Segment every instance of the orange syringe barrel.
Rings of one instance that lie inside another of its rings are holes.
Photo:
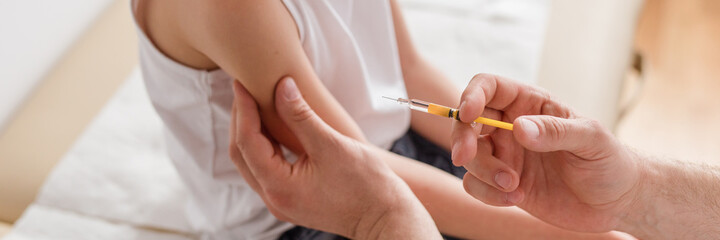
[[[429,103],[427,108],[427,112],[435,115],[452,118],[459,120],[459,110],[457,109],[431,103]],[[512,131],[513,129],[513,124],[505,122],[487,118],[482,117],[478,117],[474,122],[486,125],[500,128]]]

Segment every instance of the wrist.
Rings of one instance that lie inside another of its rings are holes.
[[[687,199],[683,200],[686,196],[681,196],[683,191],[677,192],[681,184],[677,184],[683,182],[682,175],[678,170],[672,161],[652,157],[645,155],[639,155],[638,159],[642,163],[640,169],[640,180],[638,189],[634,194],[634,200],[627,210],[620,223],[617,229],[629,233],[638,238],[643,239],[655,239],[661,237],[668,239],[672,239],[678,236],[679,231],[686,231],[677,223],[684,222],[688,222],[692,218],[687,215],[694,215],[690,209],[687,209]]]
[[[720,207],[714,200],[720,195],[720,188],[714,187],[720,177],[720,169],[709,165],[687,162],[650,158],[645,157],[646,163],[643,167],[643,183],[634,203],[631,207],[618,230],[626,231],[642,239],[660,238],[673,239],[695,239],[720,234]]]
[[[631,234],[636,237],[645,238],[649,234],[646,226],[648,222],[653,222],[655,216],[651,214],[651,209],[654,204],[652,203],[655,183],[653,181],[657,175],[656,163],[652,162],[648,157],[641,154],[634,150],[630,150],[634,160],[638,165],[638,181],[635,187],[628,194],[629,203],[624,210],[620,212],[620,220],[616,230],[622,231]]]
[[[368,214],[360,220],[355,229],[353,238],[360,239],[442,239],[430,215],[420,202],[409,189],[402,189],[408,191],[398,191],[396,200],[385,208],[381,210],[375,210],[374,213]],[[408,197],[401,197],[404,195]]]

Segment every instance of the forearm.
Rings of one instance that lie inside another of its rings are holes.
[[[403,73],[409,98],[413,98],[451,107],[457,107],[460,99],[460,92],[454,84],[450,81],[438,70],[420,58],[415,60],[412,64],[407,64],[403,66]],[[432,142],[450,152],[451,136],[452,128],[451,119],[434,116],[416,111],[411,112],[411,126],[413,130]]]
[[[655,239],[714,239],[720,236],[720,167],[707,164],[660,159],[644,156],[638,158],[643,164],[643,172],[636,198],[627,215],[623,219],[619,228],[640,238]]]
[[[456,107],[460,99],[460,90],[438,70],[426,62],[415,49],[412,42],[398,3],[394,0],[390,1],[392,9],[398,49],[403,76],[407,91],[409,97],[433,102],[439,104],[452,107]],[[433,116],[413,111],[411,117],[411,127],[418,133],[427,139],[449,151],[451,140],[450,136],[452,127],[448,119]]]
[[[599,234],[584,234],[567,231],[545,223],[517,208],[502,208],[489,206],[473,198],[464,191],[461,181],[455,177],[429,166],[375,147],[378,153],[389,165],[408,185],[430,214],[441,232],[462,238],[475,239],[481,237],[488,237],[502,239],[529,239],[541,236],[556,239],[590,239],[603,237],[607,240],[607,235]],[[507,226],[512,226],[511,231]]]

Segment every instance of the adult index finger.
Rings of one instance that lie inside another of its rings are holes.
[[[498,110],[503,110],[513,103],[519,94],[519,90],[523,87],[528,87],[504,78],[498,76],[487,74],[476,74],[463,92],[459,109],[460,113],[460,120],[466,123],[470,123],[481,116],[486,107]]]

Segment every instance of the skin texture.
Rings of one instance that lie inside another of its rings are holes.
[[[619,223],[614,216],[625,210],[632,200],[624,197],[630,192],[635,191],[639,177],[636,173],[640,167],[636,162],[624,160],[635,158],[612,135],[597,122],[577,116],[570,109],[551,99],[549,94],[540,89],[534,88],[492,75],[481,74],[474,77],[463,94],[460,110],[462,122],[470,122],[479,116],[483,116],[515,123],[513,132],[486,126],[456,123],[454,132],[453,163],[466,167],[469,172],[464,179],[465,188],[472,195],[490,205],[501,206],[517,205],[532,214],[552,224],[565,228],[591,232],[601,232],[610,230]],[[580,132],[584,134],[567,134]]]
[[[267,138],[262,127],[256,103],[246,90],[238,83],[234,84],[236,98],[233,105],[232,136],[243,136],[242,138],[232,137],[230,151],[236,166],[251,186],[265,201],[272,212],[283,220],[338,234],[355,239],[442,239],[430,216],[407,186],[368,146],[340,134],[320,119],[302,98],[293,80],[287,77],[279,83],[275,101],[280,118],[301,141],[304,150],[295,164],[290,164],[283,157],[278,144]]]
[[[632,233],[642,239],[717,239],[720,235],[720,184],[720,166],[691,162],[659,158],[643,154],[636,154],[643,164],[641,170],[640,189],[634,197],[635,201],[628,209],[627,214],[623,215],[617,229]]]
[[[538,218],[560,227],[577,231],[594,232],[621,230],[642,238],[693,239],[711,239],[720,236],[720,207],[717,200],[720,196],[720,187],[716,184],[720,178],[720,169],[715,166],[661,160],[638,154],[622,144],[596,121],[579,116],[552,98],[543,90],[491,75],[481,74],[474,77],[463,94],[460,111],[462,122],[469,122],[479,116],[483,116],[515,122],[515,130],[511,132],[484,126],[456,123],[453,135],[454,164],[465,166],[469,171],[464,180],[465,189],[474,197],[488,204],[498,206],[518,206]]]
[[[295,152],[302,153],[305,148],[281,119],[275,108],[274,88],[283,76],[292,76],[306,102],[323,121],[343,135],[364,143],[365,137],[357,125],[326,89],[314,72],[302,48],[295,23],[281,1],[250,0],[244,1],[221,0],[205,1],[178,0],[174,1],[140,1],[137,13],[139,25],[162,52],[176,61],[196,69],[222,69],[237,79],[254,99],[257,104],[262,124],[272,139]],[[551,238],[586,238],[607,237],[607,235],[585,235],[562,230],[541,222],[518,209],[503,209],[491,207],[476,201],[464,192],[461,181],[450,175],[431,167],[386,151],[375,149],[396,174],[405,181],[430,213],[442,232],[459,237],[470,238],[482,235],[500,237],[507,239],[531,237],[541,235]],[[391,1],[402,69],[409,96],[455,107],[460,96],[457,90],[436,70],[421,59],[413,47],[396,3]],[[450,149],[450,132],[452,125],[449,119],[412,113],[411,127],[425,137],[444,148]],[[517,228],[508,232],[504,227],[511,223]]]
[[[264,1],[260,0],[242,1],[223,0],[207,1],[180,0],[179,2],[159,1],[141,1],[147,11],[147,32],[159,48],[171,58],[195,68],[210,69],[221,68],[241,82],[259,104],[261,117],[271,135],[285,146],[295,151],[300,151],[300,144],[279,119],[273,105],[273,90],[281,76],[292,75],[311,106],[328,124],[343,134],[361,141],[365,141],[364,135],[347,113],[332,96],[315,74],[302,48],[294,21],[285,8],[281,1]]]

